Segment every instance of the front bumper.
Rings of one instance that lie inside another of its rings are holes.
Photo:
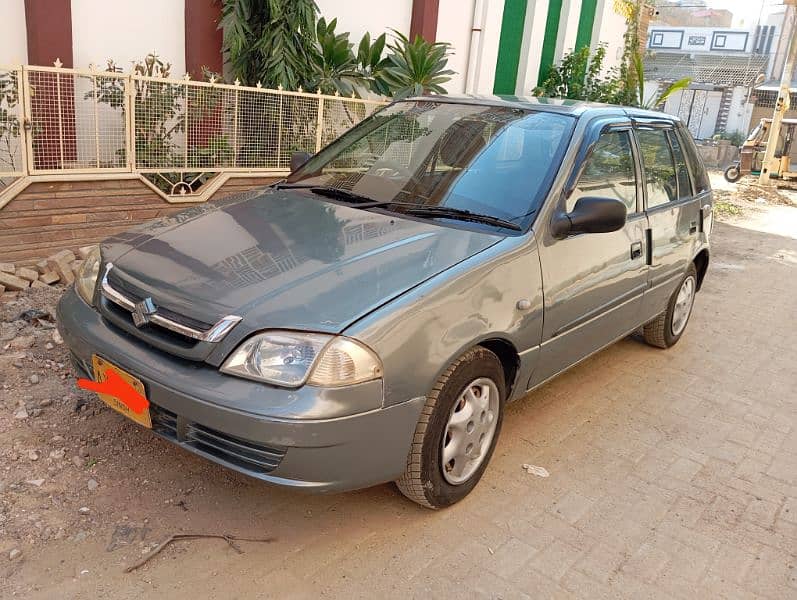
[[[154,432],[190,451],[243,473],[271,483],[313,491],[341,491],[361,488],[396,479],[403,473],[414,430],[425,399],[421,397],[388,407],[347,414],[351,407],[381,406],[382,382],[375,381],[346,388],[327,390],[306,386],[297,390],[287,390],[222,374],[213,366],[178,358],[155,349],[106,321],[70,288],[59,302],[57,313],[59,330],[72,353],[74,364],[83,376],[91,376],[91,355],[97,354],[143,381],[152,410]]]

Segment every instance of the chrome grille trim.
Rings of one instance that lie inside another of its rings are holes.
[[[209,329],[205,331],[189,327],[160,315],[156,312],[149,317],[150,322],[177,333],[196,340],[213,343],[221,341],[237,323],[241,321],[243,317],[232,315],[225,316]],[[105,298],[117,305],[132,313],[135,309],[135,303],[112,287],[108,279],[109,273],[114,265],[109,261],[106,266],[101,282],[101,291]]]

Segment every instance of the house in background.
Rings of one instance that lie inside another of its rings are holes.
[[[428,40],[450,41],[453,53],[448,64],[457,73],[446,87],[450,93],[508,94],[529,95],[549,68],[575,47],[607,45],[606,68],[618,65],[621,58],[626,22],[615,8],[615,0],[395,0],[376,2],[369,0],[316,0],[322,16],[339,19],[338,31],[350,31],[355,45],[366,31],[376,35],[394,29],[409,35],[421,34]],[[0,65],[31,64],[49,66],[58,58],[64,66],[85,69],[91,64],[103,67],[109,58],[124,68],[155,50],[163,60],[171,62],[174,77],[188,72],[195,78],[201,77],[202,65],[218,72],[223,70],[221,31],[217,30],[221,0],[4,0],[0,5],[0,17],[5,33],[0,39]]]
[[[779,79],[778,64],[781,71],[783,60],[781,48],[794,33],[784,6],[766,7],[760,22],[747,29],[722,26],[674,26],[656,21],[649,27],[645,68],[646,78],[660,88],[685,76],[692,80],[689,89],[671,94],[663,108],[664,112],[681,116],[696,139],[707,139],[717,134],[748,133],[752,122],[758,122],[754,112],[756,96],[766,101],[767,93],[754,94],[754,86],[772,79]],[[694,21],[687,13],[682,20],[690,23]]]

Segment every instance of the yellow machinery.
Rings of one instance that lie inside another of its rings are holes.
[[[733,184],[743,176],[749,174],[760,175],[761,168],[768,140],[772,118],[762,118],[760,122],[753,130],[740,148],[740,159],[725,170],[724,175],[725,179]],[[787,119],[783,118],[778,142],[774,155],[778,162],[778,170],[770,172],[770,177],[784,180],[797,179],[797,171],[792,170],[790,155],[793,140],[797,132],[797,119]]]

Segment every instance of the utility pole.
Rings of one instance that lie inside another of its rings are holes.
[[[797,13],[797,8],[795,0],[785,0],[784,4],[793,5],[790,9],[792,22],[791,37],[783,70],[780,87],[771,124],[769,130],[769,134],[759,179],[759,185],[772,185],[770,173],[773,169],[779,171],[779,161],[774,156],[779,136],[783,117],[790,105],[790,91],[791,83],[797,61]]]

